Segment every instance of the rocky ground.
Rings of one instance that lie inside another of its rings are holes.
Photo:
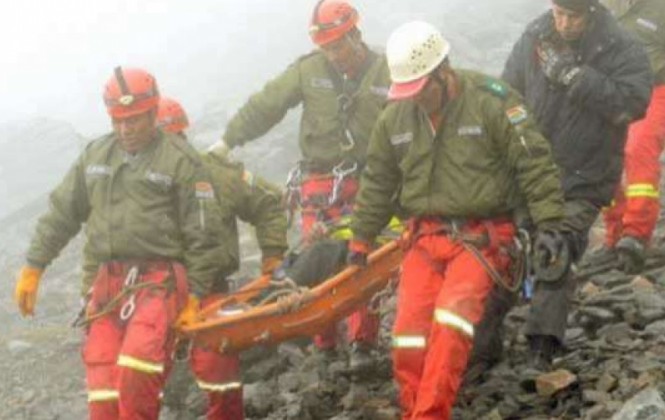
[[[665,419],[665,332],[665,247],[657,241],[646,269],[640,276],[628,276],[611,268],[611,264],[582,264],[578,274],[580,285],[570,317],[566,338],[567,352],[555,360],[556,375],[540,378],[535,389],[524,389],[520,384],[520,371],[526,356],[526,344],[521,332],[528,307],[523,305],[512,311],[507,320],[505,359],[489,373],[484,383],[464,390],[455,411],[455,419],[612,419],[623,420]],[[69,326],[78,308],[78,273],[76,269],[80,244],[76,240],[50,270],[40,294],[37,317],[28,321],[19,319],[11,299],[11,278],[6,283],[6,293],[0,294],[0,323],[3,327],[0,337],[0,403],[0,419],[85,419],[85,391],[79,350],[82,334]],[[348,371],[346,351],[342,350],[336,359],[328,360],[313,352],[307,341],[287,343],[271,349],[257,348],[243,355],[243,376],[246,412],[249,419],[397,419],[398,415],[395,386],[392,381],[388,345],[388,332],[395,301],[389,301],[382,309],[384,316],[380,347],[375,353],[376,367],[360,375]],[[169,420],[201,419],[205,401],[190,381],[180,380],[178,386],[167,390],[162,418]],[[20,266],[20,252],[3,249],[0,267],[5,273],[14,273]],[[31,227],[17,221],[0,228],[0,236],[13,237]],[[247,231],[242,238],[246,249],[253,248]],[[187,375],[187,364],[179,363],[176,369]],[[249,253],[250,271],[257,259]],[[596,242],[599,235],[596,231],[591,237]],[[17,248],[26,244],[16,239]]]
[[[611,264],[583,266],[578,275],[581,283],[566,335],[567,351],[555,360],[553,373],[539,377],[534,387],[525,387],[520,376],[527,349],[525,339],[520,333],[528,308],[524,304],[512,311],[508,318],[505,344],[507,349],[505,359],[488,374],[485,383],[464,389],[457,405],[454,418],[462,420],[541,419],[605,419],[628,420],[665,419],[665,403],[662,399],[665,391],[665,255],[654,252],[644,273],[639,276],[629,276],[610,268]],[[383,329],[380,350],[375,353],[377,363],[376,368],[359,376],[349,372],[344,352],[337,360],[321,363],[321,356],[313,353],[306,343],[289,343],[272,350],[256,350],[246,355],[244,373],[246,414],[251,419],[398,419],[395,387],[392,382],[387,343],[387,327]],[[178,419],[197,419],[203,411],[203,397],[193,389],[186,401],[187,406],[171,416]],[[384,324],[388,325],[393,302],[389,302]]]

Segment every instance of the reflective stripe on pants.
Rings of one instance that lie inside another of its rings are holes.
[[[606,245],[613,247],[622,236],[631,236],[646,241],[650,241],[660,211],[659,194],[658,189],[661,171],[659,159],[665,144],[665,85],[661,85],[654,88],[649,106],[645,118],[630,125],[625,150],[625,185],[618,188],[615,195],[614,204],[604,212],[604,219],[606,227]]]
[[[448,420],[451,412],[472,345],[473,327],[482,317],[485,300],[493,285],[491,278],[477,258],[460,244],[443,235],[426,235],[418,238],[403,260],[401,280],[399,284],[397,313],[393,330],[393,346],[392,351],[394,376],[398,384],[403,419],[431,419]],[[505,273],[510,263],[508,256],[495,250],[482,249],[481,253],[498,272]],[[500,246],[510,244],[514,235],[514,226],[510,223],[495,223],[493,227]]]
[[[223,354],[194,345],[191,350],[190,365],[200,389],[207,393],[208,405],[206,416],[207,420],[244,420],[243,391],[240,376],[240,363],[238,354]],[[223,295],[216,294],[206,297],[202,302],[203,306],[215,301]]]
[[[181,295],[187,296],[187,290],[169,291],[165,289],[149,289],[145,288],[135,294],[136,307],[131,317],[126,322],[119,318],[120,307],[91,323],[82,350],[86,371],[90,420],[142,420],[155,419],[159,416],[160,404],[159,396],[169,369],[170,356],[174,345],[174,334],[170,327],[181,308]],[[96,291],[88,307],[95,312],[107,298],[111,298],[122,289],[124,274],[101,270],[95,281]],[[169,271],[153,270],[147,265],[145,274],[141,274],[141,281],[161,283],[172,275]],[[112,291],[102,297],[99,290]],[[184,275],[184,269],[178,268],[178,275]]]

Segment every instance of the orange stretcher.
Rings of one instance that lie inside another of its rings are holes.
[[[254,346],[275,344],[298,337],[312,336],[321,331],[324,327],[344,318],[371,300],[374,295],[384,289],[398,270],[402,257],[402,250],[396,241],[392,241],[370,254],[367,268],[349,267],[315,287],[300,293],[295,292],[291,295],[271,303],[242,309],[230,308],[235,304],[245,303],[257,296],[270,282],[269,276],[263,276],[241,288],[232,295],[221,299],[207,306],[202,310],[203,320],[183,328],[182,332],[191,338],[198,344],[225,353],[238,352]]]

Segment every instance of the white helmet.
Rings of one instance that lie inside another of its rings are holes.
[[[413,21],[398,27],[390,36],[387,43],[386,53],[392,84],[389,94],[389,99],[404,99],[416,95],[424,86],[427,82],[429,74],[447,57],[450,51],[450,43],[444,39],[439,30],[431,24],[421,21]]]

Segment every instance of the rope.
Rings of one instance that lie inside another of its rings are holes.
[[[80,320],[75,323],[74,327],[86,327],[96,320],[105,316],[114,311],[117,306],[121,303],[122,299],[131,294],[133,294],[142,289],[167,289],[166,285],[147,282],[123,287],[122,291],[108,302],[100,311],[90,315],[86,315],[85,319]]]
[[[495,284],[506,289],[512,293],[516,293],[521,288],[522,284],[523,275],[519,276],[519,280],[512,286],[508,284],[500,274],[487,260],[482,254],[479,249],[472,244],[463,240],[461,242],[465,249],[472,253],[478,262],[481,264]]]

